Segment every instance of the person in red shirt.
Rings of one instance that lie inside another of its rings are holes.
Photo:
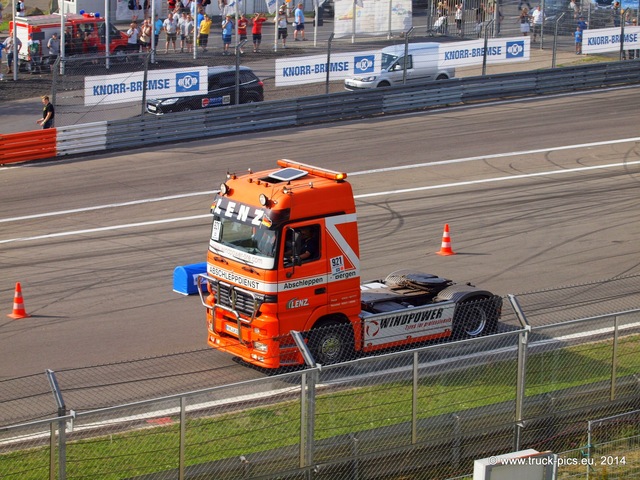
[[[260,46],[262,38],[262,25],[267,19],[265,13],[256,13],[252,20],[252,28],[253,50],[254,53],[260,52]]]
[[[239,42],[246,41],[247,39],[247,27],[249,23],[243,12],[238,19],[237,26],[237,32],[239,36]],[[244,54],[242,47],[240,47],[240,54]]]

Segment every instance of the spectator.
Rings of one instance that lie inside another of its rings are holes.
[[[187,49],[187,53],[192,53],[193,44],[194,40],[194,31],[195,27],[194,23],[193,18],[190,14],[187,14],[185,23],[183,23],[181,34],[184,32]]]
[[[230,14],[227,14],[224,21],[222,23],[222,31],[223,51],[222,55],[229,55],[229,47],[231,43],[232,36],[234,28],[232,17]]]
[[[577,24],[575,25],[580,26],[580,27],[582,31],[586,30],[588,27],[588,23],[585,21],[583,16],[580,16],[578,19]]]
[[[499,6],[499,5],[496,6],[497,10],[497,13],[495,17],[496,25],[496,36],[499,36],[501,31],[501,26],[503,19],[504,21],[504,16]]]
[[[538,5],[531,14],[532,21],[533,27],[533,42],[537,41],[536,40],[538,35],[541,35],[544,18],[544,14],[542,10],[540,5]]]
[[[528,35],[530,28],[529,20],[530,20],[529,16],[529,12],[527,8],[526,7],[521,10],[521,12],[519,16],[520,30],[523,35],[526,36]]]
[[[263,23],[267,20],[266,15],[262,13],[256,13],[252,20],[252,31],[253,49],[254,53],[260,52],[260,48],[262,37],[262,27]]]
[[[203,19],[200,23],[199,36],[199,44],[202,48],[202,52],[207,52],[208,40],[212,23],[211,18],[205,14]]]
[[[155,15],[154,28],[154,35],[153,50],[157,50],[158,48],[160,31],[161,32],[163,28],[163,21],[160,19],[158,14]]]
[[[49,63],[52,64],[56,61],[60,51],[60,42],[57,33],[53,33],[47,42],[47,46],[49,58]]]
[[[288,20],[284,4],[279,10],[278,14],[276,18],[278,34],[277,35],[277,40],[282,40],[283,48],[286,49],[286,39],[288,35],[287,28],[287,22]]]
[[[454,16],[457,30],[457,34],[461,37],[463,36],[462,25],[463,18],[464,14],[463,6],[460,2],[460,4],[457,4],[455,14]]]
[[[612,12],[614,27],[620,27],[621,25],[621,12],[620,5],[619,1],[615,1],[613,5]]]
[[[575,20],[576,19],[578,18],[580,8],[578,6],[575,1],[576,0],[571,0],[569,4],[569,9]]]
[[[186,37],[188,32],[187,17],[188,14],[183,12],[178,19],[177,25],[180,36],[181,53],[184,52],[186,41]]]
[[[3,8],[4,8],[2,3],[0,0],[0,24],[3,20]],[[1,54],[1,46],[0,48],[0,56]],[[1,61],[1,56],[0,59]]]
[[[42,102],[43,106],[43,114],[41,119],[37,120],[37,124],[41,125],[43,129],[48,129],[53,127],[54,123],[55,111],[54,106],[50,102],[49,97],[45,95],[41,97]]]
[[[71,44],[71,49],[72,55],[79,55],[84,53],[84,37],[82,31],[78,29],[77,33],[72,37]]]
[[[298,36],[300,35],[302,40],[306,42],[305,33],[305,20],[303,8],[303,4],[300,2],[294,12],[294,16],[295,28],[293,36],[294,36],[294,41],[299,41]]]
[[[477,9],[476,10],[476,22],[475,31],[479,39],[482,35],[482,29],[484,24],[485,18],[485,13],[484,4],[481,3]]]
[[[575,35],[574,33],[575,39],[575,44],[576,54],[578,55],[582,54],[582,38],[583,34],[582,32],[582,28],[578,25],[576,28]]]
[[[238,19],[237,26],[237,30],[239,37],[239,45],[243,40],[246,41],[247,39],[247,31],[248,21],[243,12]],[[245,53],[240,45],[240,55]]]
[[[17,0],[16,5],[16,16],[23,17],[26,15],[26,9],[25,4],[23,0]]]
[[[163,27],[166,33],[166,38],[165,53],[168,53],[170,42],[173,46],[173,52],[176,53],[176,38],[178,25],[177,21],[174,16],[174,14],[170,12],[167,18],[163,23]]]
[[[145,18],[142,24],[140,31],[140,38],[139,42],[141,46],[143,51],[149,51],[151,42],[152,29],[151,22],[149,18]]]
[[[13,31],[10,31],[9,36],[5,39],[4,44],[4,49],[7,54],[7,58],[8,72],[10,75],[13,71],[14,61],[14,52]],[[16,36],[16,50],[18,54],[21,51],[22,43],[20,39]]]
[[[87,52],[93,57],[92,62],[94,64],[98,64],[98,55],[100,40],[98,33],[96,29],[91,29],[86,35]]]
[[[27,50],[29,57],[29,62],[28,66],[31,74],[40,72],[41,56],[41,46],[39,40],[33,40],[31,34],[29,34],[27,44]]]
[[[139,45],[138,41],[140,32],[136,20],[130,24],[130,28],[126,31],[127,39],[127,51],[132,52],[139,52]]]

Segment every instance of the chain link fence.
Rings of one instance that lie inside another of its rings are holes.
[[[15,401],[5,393],[3,408],[29,409],[39,402],[51,406],[45,415],[59,417],[0,428],[0,478],[125,478],[148,479],[199,478],[232,479],[246,478],[389,479],[405,478],[426,479],[469,478],[474,459],[529,448],[559,452],[559,478],[584,478],[589,465],[590,478],[632,478],[637,447],[635,417],[620,415],[640,408],[638,377],[640,370],[640,309],[557,322],[550,321],[525,329],[501,323],[500,333],[448,343],[432,343],[410,350],[400,348],[343,363],[268,376],[202,389],[212,377],[223,376],[230,370],[216,369],[202,350],[168,357],[167,362],[176,368],[164,372],[160,358],[55,373],[54,396],[31,376],[4,382],[2,390],[33,392]],[[570,287],[567,310],[580,290],[584,301],[578,302],[576,312],[581,312],[590,297],[593,314],[601,305],[594,299],[595,284]],[[605,292],[622,291],[636,276],[599,284]],[[539,292],[538,305],[554,298],[557,291]],[[534,293],[511,299],[520,315],[518,298],[525,305]],[[151,400],[133,400],[158,394],[164,389],[164,397]],[[625,455],[629,465],[610,465]],[[586,458],[594,459],[594,464],[570,464]]]
[[[292,57],[325,56],[329,59],[336,54],[379,50],[386,46],[411,42],[435,41],[445,43],[496,37],[522,37],[518,20],[523,2],[509,1],[500,3],[500,15],[496,15],[495,2],[474,1],[464,4],[464,14],[459,31],[455,19],[455,2],[433,2],[429,5],[414,5],[411,30],[383,35],[333,39],[331,35],[332,20],[312,32],[308,31],[308,39],[313,41],[289,43],[285,50],[281,46],[274,52],[272,24],[271,19],[264,25],[264,37],[259,53],[254,53],[251,40],[241,48],[234,37],[231,47],[231,55],[224,55],[218,23],[214,23],[206,52],[196,44],[196,53],[165,50],[167,41],[165,33],[159,35],[156,51],[115,55],[110,57],[77,55],[65,58],[62,64],[47,65],[43,74],[53,77],[53,102],[56,106],[56,126],[77,125],[97,121],[133,118],[147,113],[146,98],[153,95],[144,91],[142,99],[124,103],[84,105],[84,77],[111,75],[133,75],[140,72],[202,66],[207,67],[223,67],[235,70],[237,65],[249,68],[263,85],[263,94],[256,96],[255,90],[244,91],[249,79],[230,74],[222,83],[227,89],[226,93],[214,92],[218,87],[217,83],[210,86],[210,94],[196,99],[194,104],[177,108],[166,108],[160,113],[207,108],[213,106],[264,100],[277,100],[344,91],[344,81],[328,75],[325,83],[276,85],[275,61]],[[595,55],[576,56],[573,34],[580,13],[592,28],[613,27],[613,16],[610,10],[596,9],[592,3],[578,3],[579,9],[575,12],[568,10],[567,5],[546,1],[547,13],[542,35],[536,42],[532,42],[530,59],[526,62],[465,66],[456,69],[456,77],[465,77],[576,65],[586,62],[608,62],[620,59],[620,52]],[[446,17],[441,26],[435,26],[437,18]],[[241,97],[236,101],[236,89]],[[556,26],[560,27],[558,35],[555,34]]]

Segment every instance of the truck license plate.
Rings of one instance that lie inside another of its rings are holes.
[[[229,324],[225,324],[225,330],[230,333],[235,334],[233,335],[239,336],[239,332],[238,328],[233,326]]]

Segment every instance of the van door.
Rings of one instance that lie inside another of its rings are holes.
[[[438,69],[438,57],[437,50],[429,49],[425,50],[414,52],[413,57],[413,61],[411,75],[412,82],[430,81],[435,80]]]

